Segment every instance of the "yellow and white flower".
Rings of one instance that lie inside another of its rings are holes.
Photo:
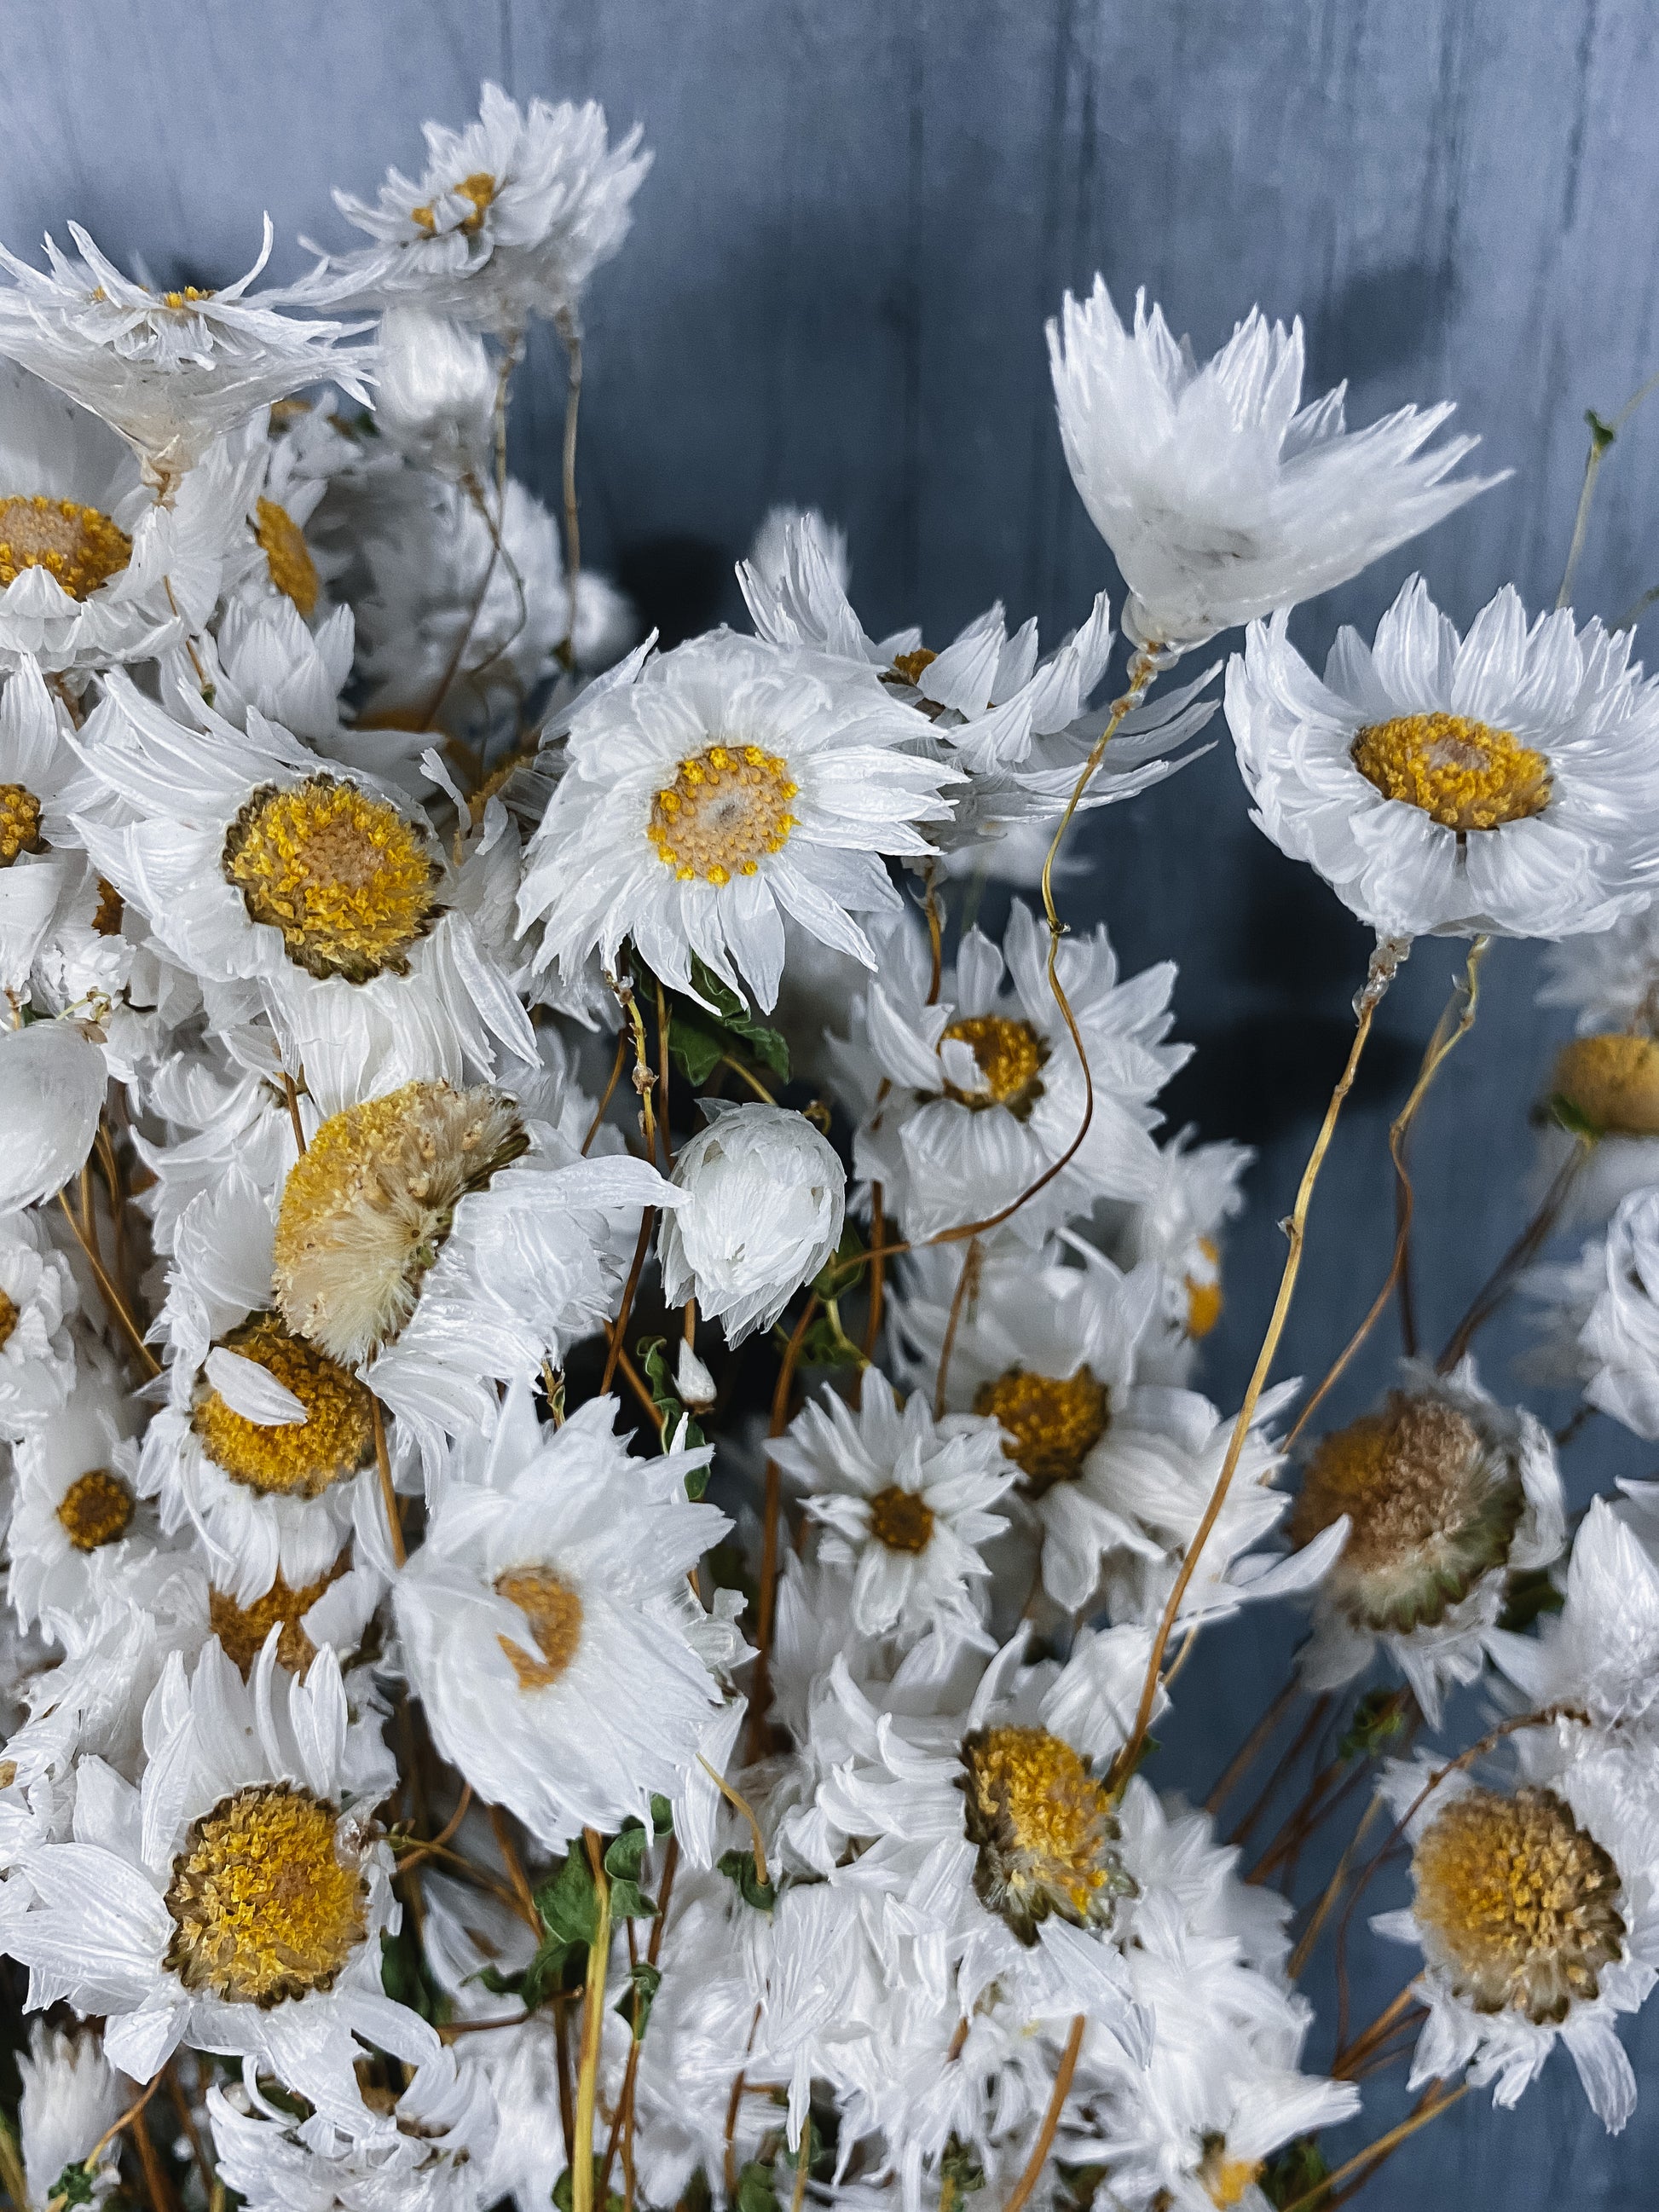
[[[26,1212],[0,1216],[0,1435],[16,1437],[59,1413],[76,1382],[76,1362],[71,1322],[78,1307],[78,1293],[68,1261],[51,1245],[34,1217]]]

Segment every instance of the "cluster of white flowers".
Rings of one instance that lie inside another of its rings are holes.
[[[0,2179],[21,2212],[107,2199],[273,2212],[704,2207],[956,2212],[969,2192],[1069,2212],[1285,2207],[1325,2177],[1319,2142],[1419,2019],[1413,2080],[1492,2081],[1512,2101],[1560,2038],[1610,2127],[1635,2095],[1614,2027],[1659,1966],[1659,1489],[1596,1502],[1571,1547],[1555,1446],[1533,1413],[1489,1395],[1460,1340],[1287,1465],[1293,1382],[1218,1408],[1194,1384],[1249,1152],[1165,1127],[1174,968],[1124,975],[1104,929],[1066,933],[1051,899],[1060,837],[1182,767],[1218,671],[1162,682],[1188,650],[1243,624],[1224,702],[1257,823],[1378,933],[1359,1028],[1415,935],[1566,937],[1550,988],[1584,1016],[1552,1079],[1538,1224],[1607,1223],[1578,1264],[1540,1279],[1553,1372],[1643,1437],[1659,1427],[1659,696],[1616,635],[1499,592],[1462,637],[1413,580],[1366,644],[1344,630],[1320,681],[1287,641],[1287,614],[1482,491],[1435,407],[1348,432],[1339,392],[1302,406],[1303,336],[1253,315],[1206,364],[1140,301],[1126,330],[1103,285],[1049,331],[1064,453],[1127,587],[1122,691],[1099,705],[1115,641],[1105,593],[1054,651],[994,607],[946,643],[864,629],[839,533],[813,513],[768,516],[738,574],[755,624],[662,650],[504,460],[511,385],[532,319],[580,347],[583,289],[623,240],[648,161],[592,106],[519,106],[489,85],[477,124],[427,129],[427,169],[339,207],[371,240],[283,292],[232,287],[159,293],[120,274],[82,232],[0,292],[0,1422],[8,1452],[0,1712],[0,1949],[28,1972],[18,2110],[0,2117]],[[1210,1816],[1159,1790],[1155,1742],[1191,1640],[1245,1604],[1293,1596],[1313,1618],[1276,1716],[1305,1696],[1348,1732],[1250,1878]],[[1279,1873],[1365,1762],[1412,1849],[1413,1901],[1382,1923],[1422,1948],[1421,1975],[1375,2027],[1333,2046],[1296,1982],[1334,1905],[1370,1874],[1355,1841],[1294,1951]],[[1493,1739],[1440,1758],[1413,1743],[1472,1683],[1509,1717]]]

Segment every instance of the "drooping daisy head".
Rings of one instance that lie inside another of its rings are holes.
[[[0,263],[15,282],[0,298],[0,352],[44,379],[120,432],[137,452],[155,480],[171,480],[196,465],[214,440],[240,427],[252,414],[305,386],[331,379],[362,402],[365,354],[339,345],[356,330],[337,323],[301,321],[245,296],[269,257],[273,234],[267,216],[260,254],[245,276],[219,290],[188,286],[159,294],[121,274],[77,224],[69,226],[78,254],[67,255],[47,236],[48,271],[41,272],[0,246]]]
[[[858,1412],[828,1390],[821,1403],[809,1403],[770,1450],[782,1470],[803,1487],[805,1512],[823,1528],[817,1552],[823,1564],[850,1571],[852,1624],[862,1636],[897,1636],[908,1645],[933,1630],[982,1641],[985,1589],[990,1577],[982,1550],[1008,1523],[994,1508],[1013,1480],[994,1421],[954,1413],[936,1423],[921,1389],[902,1401],[878,1370],[866,1370]]]
[[[486,1801],[511,1807],[546,1847],[560,1850],[586,1824],[612,1833],[629,1815],[647,1819],[650,1793],[678,1794],[720,1694],[697,1644],[708,1616],[686,1586],[686,1571],[729,1524],[713,1507],[688,1502],[684,1477],[707,1463],[708,1448],[639,1462],[614,1435],[615,1400],[589,1400],[558,1430],[539,1430],[527,1390],[510,1391],[492,1437],[468,1439],[440,1483],[426,1540],[396,1583],[393,1599],[404,1655],[436,1742]]]
[[[1423,451],[1452,407],[1404,408],[1357,434],[1346,431],[1341,387],[1306,408],[1300,406],[1304,347],[1299,319],[1289,332],[1254,309],[1220,351],[1200,367],[1188,340],[1175,340],[1159,309],[1138,293],[1133,330],[1125,329],[1102,278],[1083,305],[1067,294],[1059,324],[1048,324],[1049,350],[1063,445],[1074,483],[1131,588],[1123,625],[1139,644],[1181,648],[1334,587],[1500,479],[1446,480],[1477,441],[1462,437]]]
[[[1659,1189],[1644,1184],[1620,1201],[1604,1237],[1588,1243],[1576,1263],[1537,1269],[1526,1285],[1538,1302],[1544,1339],[1535,1366],[1546,1378],[1582,1384],[1585,1400],[1642,1437],[1659,1437]]]
[[[523,927],[541,919],[546,952],[573,974],[592,951],[610,967],[629,940],[654,972],[682,990],[694,990],[694,957],[736,990],[742,975],[763,1008],[775,1004],[783,957],[783,915],[789,915],[818,939],[873,966],[874,955],[854,916],[894,910],[897,900],[879,856],[926,853],[919,824],[944,817],[957,771],[911,752],[915,718],[884,694],[873,675],[718,630],[656,657],[635,656],[586,695],[570,723],[564,772],[531,848],[519,907]]]
[[[639,153],[640,126],[611,147],[602,106],[533,100],[524,111],[498,85],[485,82],[478,119],[459,131],[429,121],[424,127],[428,163],[417,182],[392,169],[374,205],[337,191],[334,198],[346,217],[376,242],[368,249],[325,262],[299,293],[323,300],[389,304],[406,300],[501,334],[521,332],[531,318],[574,317],[592,271],[618,252],[631,223],[630,202],[650,167],[651,155]]]
[[[1320,681],[1288,641],[1284,616],[1253,628],[1228,669],[1225,708],[1257,825],[1290,856],[1310,863],[1358,917],[1387,936],[1432,933],[1554,938],[1601,929],[1651,898],[1659,874],[1659,689],[1629,664],[1629,634],[1608,634],[1594,620],[1581,632],[1566,610],[1528,621],[1517,594],[1506,586],[1461,637],[1416,577],[1407,581],[1368,647],[1351,629],[1340,632]]]
[[[1304,1659],[1307,1680],[1331,1687],[1358,1673],[1379,1638],[1400,1663],[1431,1717],[1446,1681],[1471,1680],[1483,1664],[1485,1634],[1497,1624],[1510,1571],[1548,1565],[1562,1547],[1565,1523],[1559,1476],[1550,1438],[1530,1413],[1502,1408],[1480,1387],[1469,1362],[1443,1378],[1407,1362],[1399,1387],[1374,1411],[1322,1438],[1310,1460],[1289,1524],[1293,1542],[1304,1545],[1346,1518],[1348,1534],[1319,1592],[1316,1634]]]

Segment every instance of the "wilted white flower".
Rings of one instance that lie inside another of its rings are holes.
[[[1659,1188],[1644,1186],[1620,1201],[1605,1237],[1587,1244],[1578,1263],[1535,1271],[1528,1286],[1544,1305],[1542,1318],[1548,1341],[1543,1364],[1550,1377],[1581,1382],[1585,1400],[1644,1438],[1659,1437]]]
[[[720,630],[656,657],[640,651],[587,693],[570,721],[564,771],[530,848],[520,903],[522,923],[542,921],[545,951],[570,972],[593,950],[611,967],[630,940],[656,974],[682,990],[694,990],[694,957],[735,992],[740,970],[763,1009],[776,1001],[787,914],[822,940],[872,965],[875,957],[854,916],[893,911],[898,904],[880,855],[926,854],[919,824],[945,817],[957,772],[907,750],[915,734],[910,712],[888,698],[875,678],[810,653],[788,652]]]
[[[1063,445],[1074,483],[1131,589],[1124,627],[1137,643],[1178,649],[1332,588],[1501,478],[1445,480],[1477,441],[1465,437],[1423,451],[1453,406],[1408,407],[1355,434],[1346,430],[1341,386],[1303,409],[1304,336],[1299,319],[1288,333],[1255,308],[1222,350],[1202,366],[1138,293],[1133,331],[1125,329],[1101,277],[1085,305],[1066,295],[1060,324],[1048,324],[1049,350]]]
[[[1288,641],[1284,615],[1253,627],[1228,667],[1225,707],[1257,826],[1289,855],[1311,864],[1354,913],[1383,935],[1493,933],[1549,939],[1603,928],[1653,896],[1659,882],[1659,687],[1629,665],[1630,637],[1591,622],[1581,633],[1566,609],[1528,620],[1512,586],[1499,592],[1462,639],[1415,577],[1404,586],[1368,648],[1351,628],[1340,632],[1320,682]]]
[[[32,2027],[28,2051],[17,2057],[21,2087],[18,2119],[21,2151],[30,2196],[35,2206],[46,2206],[66,2166],[82,2166],[130,2104],[129,2087],[108,2063],[99,2033],[88,2028],[75,2033],[51,2030],[39,2020]],[[91,2179],[93,2203],[101,2203],[118,2180],[119,2142],[111,2142],[100,2154]]]
[[[703,1318],[720,1321],[729,1344],[773,1324],[796,1289],[815,1277],[838,1247],[843,1225],[845,1171],[831,1145],[801,1114],[754,1102],[726,1105],[679,1150],[673,1176],[685,1202],[663,1221],[659,1246],[665,1299],[675,1307],[694,1296]],[[705,1101],[705,1111],[721,1105]]]
[[[56,1194],[79,1170],[91,1148],[106,1098],[106,1078],[103,1053],[74,1024],[66,1021],[42,1021],[18,1029],[0,1030],[0,1127],[6,1133],[0,1152],[0,1216]]]
[[[686,1587],[686,1571],[730,1524],[712,1507],[687,1501],[685,1478],[707,1466],[709,1448],[637,1461],[612,1433],[616,1401],[589,1400],[557,1430],[539,1431],[527,1390],[511,1390],[489,1440],[473,1435],[456,1450],[439,1486],[426,1540],[396,1581],[393,1602],[407,1662],[439,1748],[489,1802],[510,1806],[544,1845],[560,1850],[586,1825],[609,1834],[629,1815],[648,1820],[650,1796],[681,1790],[720,1692],[696,1644],[703,1609]]]
[[[489,460],[498,373],[491,365],[482,337],[448,317],[413,305],[389,307],[381,319],[374,420],[382,434],[415,465],[457,480],[481,475]]]
[[[214,440],[237,428],[256,411],[308,384],[331,380],[360,402],[368,397],[362,377],[369,356],[338,343],[363,326],[298,320],[244,296],[270,256],[273,233],[267,216],[260,254],[245,276],[217,291],[190,286],[159,294],[121,274],[77,223],[68,226],[80,258],[65,255],[47,235],[48,273],[37,270],[0,246],[0,263],[16,281],[0,298],[0,352],[56,386],[127,437],[155,478],[170,479],[195,466]]]
[[[33,1215],[19,1212],[0,1216],[0,1435],[15,1436],[40,1423],[62,1408],[75,1382],[76,1361],[70,1322],[79,1300],[69,1263],[47,1243]]]
[[[313,628],[289,594],[273,592],[257,599],[240,595],[226,605],[215,639],[196,644],[198,658],[210,649],[217,665],[210,673],[214,711],[226,720],[243,726],[250,708],[313,744],[325,744],[341,727],[339,695],[351,672],[355,647],[355,620],[349,607],[337,606]]]

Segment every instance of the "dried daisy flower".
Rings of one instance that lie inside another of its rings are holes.
[[[1563,1548],[1566,1527],[1559,1474],[1550,1436],[1528,1411],[1502,1407],[1480,1385],[1471,1360],[1443,1376],[1414,1362],[1402,1363],[1402,1382],[1375,1411],[1321,1439],[1308,1463],[1288,1527],[1293,1544],[1305,1544],[1346,1520],[1347,1537],[1316,1595],[1314,1637],[1302,1656],[1303,1679],[1314,1689],[1334,1688],[1360,1674],[1379,1643],[1400,1667],[1432,1723],[1446,1686],[1475,1680],[1504,1604],[1510,1574],[1547,1566]]]

